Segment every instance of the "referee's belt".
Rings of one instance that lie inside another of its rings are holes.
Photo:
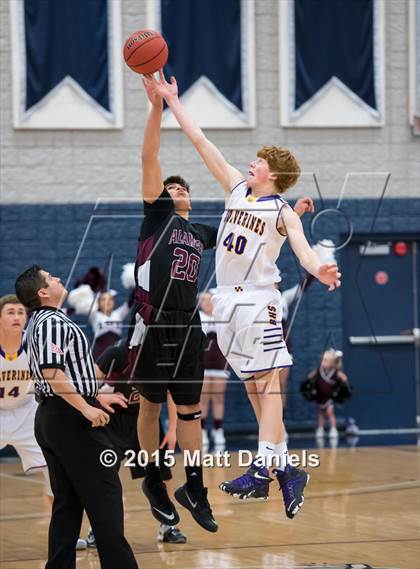
[[[53,401],[62,400],[62,401],[68,403],[62,397],[55,395],[47,395],[43,393],[36,391],[35,394],[35,399],[38,403],[43,404],[49,401]],[[95,405],[93,404],[97,403],[97,401],[96,397],[91,396],[87,396],[79,394],[87,403]]]

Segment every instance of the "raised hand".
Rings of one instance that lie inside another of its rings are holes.
[[[319,267],[317,277],[319,281],[328,286],[328,290],[331,291],[341,286],[341,280],[340,282],[341,273],[339,272],[337,264],[333,263],[327,263]]]
[[[165,99],[169,106],[171,99],[177,98],[178,94],[178,89],[176,80],[173,76],[170,78],[170,82],[167,81],[162,70],[160,70],[159,73],[160,80],[157,80],[154,76],[150,78],[153,83],[155,92]]]
[[[147,96],[149,100],[152,105],[159,108],[163,106],[163,97],[156,91],[155,80],[153,75],[143,75],[142,80]]]

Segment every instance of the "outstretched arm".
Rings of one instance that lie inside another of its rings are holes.
[[[341,285],[340,279],[341,275],[338,271],[337,263],[330,263],[322,264],[317,254],[311,248],[305,236],[299,216],[290,208],[286,206],[282,209],[280,218],[282,223],[285,227],[289,238],[289,241],[293,251],[298,258],[301,265],[310,273],[316,277],[319,281],[328,286],[330,292]]]
[[[211,141],[207,139],[203,132],[186,110],[178,98],[178,90],[175,78],[171,76],[171,83],[167,82],[161,70],[160,73],[160,82],[153,78],[152,80],[155,92],[164,97],[179,124],[194,146],[210,172],[223,187],[226,193],[230,193],[233,187],[243,180],[244,176],[227,162],[222,154],[219,150]]]
[[[163,103],[163,99],[152,89],[150,81],[144,77],[143,82],[149,100],[152,105],[148,115],[144,131],[142,151],[141,155],[142,169],[141,193],[144,201],[152,203],[159,197],[162,192],[163,186],[162,172],[159,160],[160,138],[160,132]]]

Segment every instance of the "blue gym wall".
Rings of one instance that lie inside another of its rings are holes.
[[[127,295],[120,282],[121,266],[134,260],[137,239],[142,216],[141,204],[92,204],[38,205],[8,205],[0,207],[0,253],[1,271],[0,294],[12,293],[16,276],[32,263],[40,264],[53,274],[60,276],[65,281],[78,254],[78,259],[69,287],[92,266],[104,267],[113,253],[113,266],[111,286],[119,292],[117,302],[122,303]],[[326,346],[343,347],[342,294],[340,290],[329,294],[322,285],[314,283],[303,297],[291,335],[295,363],[289,383],[289,392],[286,416],[290,427],[303,427],[312,425],[315,418],[315,407],[305,402],[297,392],[300,382],[318,362],[320,353]],[[420,234],[420,201],[413,199],[384,199],[378,211],[378,201],[371,199],[342,201],[341,209],[352,221],[355,233],[367,233],[387,235]],[[236,380],[228,386],[226,424],[227,430],[254,429],[253,415],[242,386]],[[303,276],[287,244],[281,254],[282,289],[292,286]],[[217,225],[223,210],[222,202],[195,203],[193,220]],[[334,215],[322,217],[322,235],[317,233],[311,241],[327,236],[337,242],[346,230],[344,219]],[[200,279],[201,289],[212,276],[214,252],[205,252]],[[310,236],[311,215],[303,218],[306,234]],[[336,200],[325,200],[323,208],[336,208]],[[346,416],[344,407],[338,409],[338,416]],[[346,279],[346,267],[342,265],[343,279]],[[320,210],[320,204],[316,202],[316,209]],[[336,256],[340,263],[340,250]]]

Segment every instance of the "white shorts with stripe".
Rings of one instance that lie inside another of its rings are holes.
[[[13,446],[21,459],[23,469],[25,472],[31,469],[45,467],[46,463],[44,456],[35,438],[34,429],[34,423],[35,415],[38,405],[33,397],[26,404],[13,408],[0,410],[0,449],[8,445]]]
[[[239,285],[233,286],[218,287],[212,299],[214,310],[214,316],[217,328],[217,341],[222,352],[238,377],[243,380],[251,379],[257,373],[279,368],[290,367],[293,363],[283,338],[281,296],[280,292],[273,286]]]

